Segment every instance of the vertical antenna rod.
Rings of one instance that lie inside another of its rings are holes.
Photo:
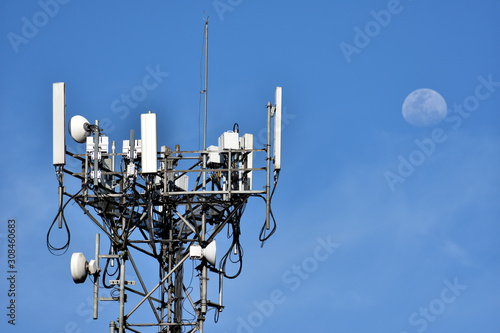
[[[205,22],[205,37],[206,41],[205,48],[205,87],[204,91],[205,93],[204,120],[204,142],[203,149],[206,150],[207,124],[207,90],[208,68],[208,16]]]
[[[267,108],[267,136],[266,151],[267,155],[266,162],[266,173],[267,171],[266,180],[266,220],[265,224],[266,230],[270,230],[270,206],[271,208],[270,199],[271,201],[270,192],[270,187],[271,179],[270,181],[271,173],[270,169],[271,161],[271,154],[270,150],[271,142],[271,119],[273,111],[273,105],[268,101]]]
[[[94,285],[93,306],[93,319],[98,319],[98,310],[99,288],[99,276],[95,274],[94,279]],[[96,267],[99,268],[99,264],[100,242],[100,234],[96,232],[95,239],[95,257]]]

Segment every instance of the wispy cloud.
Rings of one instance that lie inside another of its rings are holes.
[[[445,240],[441,250],[453,260],[456,261],[465,266],[470,266],[472,265],[472,261],[469,254],[465,249],[454,242],[450,240]]]

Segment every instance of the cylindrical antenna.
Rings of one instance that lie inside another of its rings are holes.
[[[99,121],[95,119],[94,139],[94,186],[97,187],[99,182],[98,175],[98,170],[99,156],[98,158],[99,150],[99,142],[100,138],[99,127]]]
[[[115,141],[112,141],[112,154],[111,171],[113,171],[114,173],[115,169],[115,161],[116,145]]]
[[[221,312],[223,308],[222,302],[223,300],[223,280],[224,274],[221,269],[221,271],[219,271],[219,307],[218,311]]]
[[[207,92],[208,71],[208,16],[205,21],[205,41],[206,39],[205,48],[205,87],[204,91],[205,95],[204,116],[204,142],[203,149],[206,150],[207,123],[207,98],[208,90]]]
[[[266,230],[270,230],[270,214],[271,208],[270,210],[271,205],[270,192],[270,184],[271,170],[270,172],[271,156],[270,148],[271,144],[271,124],[272,108],[272,104],[268,101],[267,108],[267,136],[266,151],[267,155],[266,162],[266,173],[267,171],[266,180],[266,220],[265,224]]]
[[[93,319],[97,319],[98,317],[98,310],[99,288],[99,276],[97,273],[94,277],[94,284],[93,305]],[[100,234],[96,232],[95,239],[95,260],[97,269],[99,269],[99,263],[100,241]]]

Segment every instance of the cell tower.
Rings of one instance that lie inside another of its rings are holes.
[[[63,211],[70,201],[75,202],[98,228],[100,233],[96,233],[94,260],[87,261],[83,253],[74,253],[71,258],[71,274],[75,283],[83,283],[89,275],[93,278],[93,318],[98,319],[98,301],[118,302],[119,316],[110,321],[110,332],[139,332],[149,328],[157,332],[203,332],[207,311],[213,308],[217,313],[223,310],[223,279],[236,277],[241,271],[240,221],[247,202],[251,197],[263,197],[266,207],[265,221],[259,238],[263,242],[272,235],[276,226],[271,208],[271,202],[281,166],[281,119],[282,87],[276,87],[274,104],[267,102],[267,141],[263,147],[254,147],[253,134],[240,134],[237,124],[218,138],[218,145],[206,146],[206,126],[204,149],[196,151],[181,151],[178,145],[172,148],[157,145],[157,114],[149,112],[140,115],[141,131],[139,139],[131,129],[129,139],[123,140],[121,149],[103,133],[97,120],[92,124],[81,116],[73,116],[66,127],[65,83],[53,83],[53,160],[59,185],[59,210],[47,234],[48,250],[66,252],[70,240],[62,247],[50,246],[50,234],[56,224],[69,232]],[[195,261],[199,288],[188,288],[184,280],[184,265],[188,259]],[[230,243],[218,266],[216,260],[216,238],[224,229],[230,237]],[[66,150],[66,129],[74,140],[86,146],[85,153],[77,154]],[[82,187],[75,193],[68,193],[64,184],[64,174],[76,178]],[[218,284],[217,302],[208,299],[208,278]],[[66,156],[80,162],[82,167],[72,171],[66,168]],[[110,245],[106,254],[101,253],[100,234],[108,237]],[[236,273],[231,275],[226,270],[227,260],[237,265]],[[148,261],[158,269],[154,270],[141,268]],[[103,295],[102,289],[110,291],[108,296]],[[125,272],[134,278],[127,281]],[[189,319],[185,312],[195,314]],[[271,125],[274,117],[274,131]]]

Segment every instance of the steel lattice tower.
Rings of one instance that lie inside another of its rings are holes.
[[[76,154],[66,150],[66,108],[64,83],[54,83],[53,129],[54,137],[54,163],[59,184],[59,209],[47,236],[49,251],[66,251],[70,242],[59,248],[50,245],[50,234],[55,224],[69,232],[63,211],[69,202],[74,201],[98,228],[99,232],[96,236],[94,259],[87,262],[82,253],[74,253],[71,260],[71,272],[75,283],[83,283],[88,275],[94,277],[94,320],[98,317],[98,301],[114,301],[119,303],[118,319],[110,321],[110,332],[139,332],[151,326],[160,332],[203,332],[205,318],[209,307],[219,312],[224,308],[222,301],[222,279],[236,277],[241,270],[240,221],[247,202],[251,197],[261,197],[266,203],[266,220],[259,240],[264,241],[276,230],[271,208],[271,201],[280,171],[281,129],[281,87],[276,88],[276,105],[267,104],[267,141],[262,148],[253,148],[253,134],[240,135],[238,126],[220,135],[217,146],[210,146],[198,151],[181,151],[177,145],[174,149],[164,146],[157,150],[157,135],[156,114],[150,112],[141,115],[141,138],[137,140],[132,129],[129,139],[123,141],[122,150],[118,152],[114,141],[110,142],[97,121],[91,125],[85,118],[78,116],[72,118],[68,127],[72,137],[86,146],[85,154]],[[199,293],[188,290],[183,279],[184,266],[187,259],[198,260]],[[230,245],[217,266],[215,259],[216,237],[224,230],[231,236]],[[217,302],[209,301],[207,294],[207,281],[210,274],[220,284]],[[82,187],[75,193],[68,193],[64,184],[64,174],[78,179]],[[80,161],[82,167],[71,171],[66,168],[66,156]],[[109,252],[101,254],[100,235],[105,235],[110,241]],[[236,274],[228,276],[226,265],[227,259],[239,265]],[[149,260],[159,269],[155,272],[142,269],[140,264]],[[195,320],[186,320],[183,310],[187,305],[195,314]],[[264,179],[262,190],[255,190],[254,178]],[[99,294],[102,288],[111,290],[109,298]],[[265,164],[259,167],[254,161],[258,155]],[[132,280],[125,279],[125,271],[136,278]],[[144,321],[145,309],[149,309],[148,321]],[[274,132],[270,127],[274,116]]]

